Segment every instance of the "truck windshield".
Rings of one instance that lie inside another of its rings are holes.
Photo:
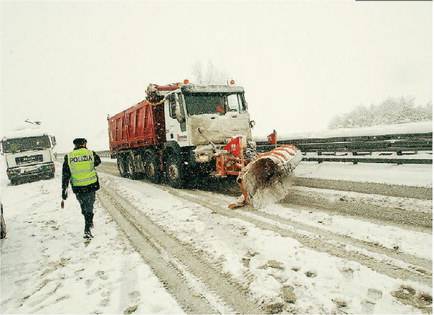
[[[184,97],[188,114],[190,115],[211,114],[215,113],[224,114],[229,111],[240,112],[245,110],[245,107],[242,94],[240,93],[234,93],[230,94],[226,93],[192,93],[190,94],[184,94]]]
[[[33,150],[38,150],[50,148],[51,144],[48,136],[38,136],[36,137],[31,137],[19,138],[9,139],[2,142],[3,150],[6,153],[14,153]]]

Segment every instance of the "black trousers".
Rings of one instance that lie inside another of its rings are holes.
[[[90,228],[93,227],[93,215],[94,217],[93,208],[95,200],[95,192],[93,191],[94,192],[76,193],[76,197],[79,202],[85,221],[85,227],[84,232],[90,231]]]

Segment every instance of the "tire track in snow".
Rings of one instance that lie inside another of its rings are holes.
[[[142,212],[137,209],[127,200],[119,194],[103,185],[101,191],[98,195],[103,205],[116,219],[142,255],[144,259],[153,269],[156,274],[166,285],[168,290],[188,313],[263,313],[262,309],[249,299],[248,291],[230,277],[219,272],[215,267],[206,262],[198,255],[193,247],[180,241],[153,222]],[[197,294],[190,294],[193,289]]]
[[[414,271],[398,266],[386,261],[380,261],[376,258],[368,255],[361,252],[347,249],[345,244],[335,244],[331,242],[304,234],[295,231],[291,229],[281,227],[273,223],[268,222],[260,218],[255,218],[243,212],[243,210],[233,210],[209,203],[202,198],[190,195],[187,191],[179,190],[165,186],[160,187],[175,196],[200,205],[212,210],[221,215],[232,218],[238,219],[253,224],[259,228],[265,230],[269,230],[281,235],[281,236],[293,238],[305,246],[317,251],[324,252],[337,257],[357,262],[373,270],[384,274],[393,278],[405,280],[411,280],[430,285],[432,280],[431,272],[416,267]],[[427,264],[419,260],[417,261],[423,265]],[[275,223],[281,224],[279,221]]]
[[[393,259],[400,260],[408,264],[420,267],[426,270],[420,272],[432,276],[432,262],[431,260],[400,252],[394,250],[375,243],[362,240],[345,235],[333,232],[329,230],[323,229],[286,218],[255,209],[247,208],[242,208],[236,211],[245,212],[247,215],[259,218],[261,217],[269,221],[273,221],[277,224],[283,224],[291,226],[298,230],[302,230],[312,234],[320,236],[326,239],[330,239],[336,241],[353,245],[375,253],[388,256]],[[194,191],[194,193],[204,196],[213,206],[220,206],[224,200],[219,199],[211,194],[200,191]]]
[[[425,200],[432,200],[432,188],[424,187],[410,186],[389,184],[368,182],[362,182],[343,180],[326,179],[302,177],[294,177],[294,184],[298,186],[327,189],[333,190],[348,191],[371,194],[376,194],[380,195],[396,197],[413,198]]]
[[[288,194],[283,201],[279,202],[284,206],[290,206],[294,205],[301,206],[306,206],[323,209],[330,212],[359,217],[364,217],[389,224],[392,224],[409,229],[424,231],[431,230],[432,224],[432,213],[420,211],[410,210],[403,208],[391,207],[379,204],[379,202],[369,202],[365,196],[360,196],[359,199],[349,196],[336,194],[332,196],[330,190],[318,191],[313,191],[295,186]],[[428,207],[428,203],[424,203],[424,207]],[[340,195],[340,199],[335,197]]]
[[[316,235],[320,235],[321,237],[328,238],[344,243],[348,243],[354,246],[362,248],[375,253],[388,256],[394,259],[400,260],[408,264],[418,266],[423,268],[426,272],[421,272],[432,276],[432,262],[431,260],[404,253],[400,253],[392,249],[371,242],[365,241],[329,231],[295,221],[275,215],[266,213],[261,211],[257,211],[252,214],[281,223],[293,226],[298,229],[304,230]]]
[[[149,239],[147,235],[142,232],[140,228],[135,225],[124,209],[120,209],[106,189],[102,188],[97,194],[97,196],[101,204],[109,213],[126,235],[134,247],[140,254],[144,260],[150,267],[163,284],[163,285],[170,293],[180,305],[182,309],[188,313],[211,313],[215,311],[208,303],[197,295],[191,293],[192,289],[188,284],[183,275],[176,265],[164,259],[159,249]]]

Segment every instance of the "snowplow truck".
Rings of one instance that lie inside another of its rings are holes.
[[[108,116],[109,143],[111,158],[116,158],[120,176],[134,178],[144,177],[157,184],[164,178],[172,187],[181,188],[193,174],[206,174],[218,177],[236,176],[242,192],[242,198],[229,207],[236,207],[248,204],[251,197],[257,190],[270,185],[281,177],[289,175],[301,159],[301,152],[291,145],[276,148],[269,152],[257,154],[251,131],[254,123],[250,118],[243,88],[232,83],[225,85],[201,85],[185,82],[166,85],[151,84],[147,87],[145,100],[113,116]]]

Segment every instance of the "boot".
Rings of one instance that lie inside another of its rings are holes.
[[[90,231],[91,224],[90,217],[89,215],[85,215],[85,221],[84,236],[82,236],[86,239],[89,239],[93,237]]]
[[[84,231],[84,233],[83,238],[85,239],[89,239],[93,238],[93,236],[89,228],[87,226]]]

